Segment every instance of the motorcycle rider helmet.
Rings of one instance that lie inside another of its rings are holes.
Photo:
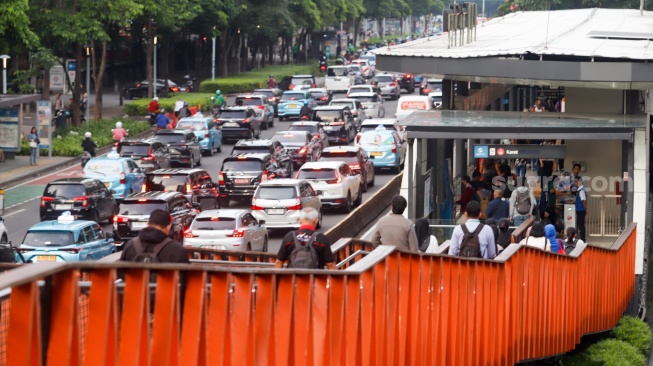
[[[158,101],[160,99],[158,97],[154,97],[153,99],[154,101]]]
[[[90,132],[85,132],[85,138],[90,138],[92,137],[92,133]]]
[[[217,95],[221,95],[221,90],[216,90],[216,92],[215,92]]]
[[[161,108],[160,111],[161,115],[162,114],[165,112],[164,108]]]
[[[309,103],[306,99],[304,102],[305,107],[306,105],[307,107]]]
[[[117,121],[115,126],[117,127],[115,128],[122,128],[122,123],[121,121]]]
[[[184,78],[185,79],[190,79],[190,76],[189,75],[185,75]]]
[[[188,107],[188,102],[184,102],[183,106],[186,107]]]

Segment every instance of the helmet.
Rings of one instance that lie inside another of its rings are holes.
[[[183,106],[186,107],[188,107],[188,102],[184,102]]]
[[[160,111],[160,113],[164,113],[165,112],[164,108],[161,108]]]
[[[158,97],[154,97],[153,99],[154,101],[158,101],[160,99]]]
[[[122,123],[121,121],[117,121],[115,126],[117,127],[115,128],[122,128]]]
[[[185,75],[184,78],[185,79],[190,79],[190,76],[189,75]]]
[[[85,135],[83,135],[87,138],[91,138],[92,136],[91,132],[85,132]]]
[[[217,95],[221,95],[221,90],[216,90],[216,92],[215,92]]]
[[[309,103],[306,99],[304,102],[305,107],[306,105],[307,107]]]

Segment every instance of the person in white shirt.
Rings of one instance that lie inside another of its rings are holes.
[[[179,113],[182,109],[184,106],[184,102],[181,97],[175,103],[174,111],[175,115],[179,118]]]
[[[575,228],[573,227],[568,227],[566,230],[566,239],[564,243],[564,249],[566,254],[570,254],[576,247],[579,244],[585,244],[584,241],[577,237],[577,232]]]
[[[469,233],[473,233],[479,225],[482,225],[479,220],[480,212],[480,204],[476,201],[472,201],[467,204],[466,210],[467,221],[464,223],[455,227],[452,234],[451,241],[448,254],[458,256],[460,253],[460,247],[462,243],[464,234],[462,225],[464,225]],[[493,230],[489,225],[484,225],[478,234],[478,239],[480,246],[480,250],[482,258],[487,259],[493,259],[496,255],[496,248]]]
[[[530,229],[530,231],[527,237],[521,240],[519,244],[524,245],[530,246],[544,250],[548,250],[547,244],[547,239],[545,235],[544,224],[540,223],[535,223]]]
[[[527,186],[522,186],[515,189],[512,193],[509,202],[509,206],[510,218],[515,226],[520,226],[523,222],[532,217],[532,213],[535,206],[536,201],[531,189]],[[526,207],[521,207],[524,205],[520,205],[520,197],[525,197],[523,196],[528,195],[528,202],[526,203]],[[527,211],[524,209],[530,207]]]

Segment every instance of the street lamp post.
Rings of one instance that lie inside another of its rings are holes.
[[[212,69],[211,67],[212,73],[212,80],[215,80],[215,76],[216,58],[216,36],[212,37]]]
[[[85,116],[86,124],[89,125],[89,115],[90,105],[89,101],[90,95],[90,79],[91,57],[91,45],[85,45],[86,53],[86,103]]]
[[[4,55],[0,55],[1,60],[2,58],[3,68],[3,83],[2,92],[3,94],[7,94],[7,60],[11,58],[10,56],[3,54]]]
[[[158,96],[157,95],[156,87],[157,81],[157,49],[158,37],[154,35],[153,43],[154,41],[154,51],[153,80],[152,79],[153,93],[154,97]]]

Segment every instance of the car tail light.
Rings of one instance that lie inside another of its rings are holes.
[[[298,196],[295,201],[295,205],[288,207],[288,210],[301,210],[302,208],[301,204],[301,200]]]
[[[308,149],[308,147],[307,146],[303,146],[298,152],[300,154],[306,154]]]
[[[218,178],[218,183],[219,185],[223,185],[225,184],[223,172],[220,172]]]
[[[250,122],[250,118],[246,118],[242,121],[245,122]]]
[[[392,82],[388,85],[394,87],[394,86],[398,85],[394,82]]]
[[[291,83],[288,87],[289,90],[293,90],[295,86],[292,84]]]
[[[147,189],[146,184],[142,184],[141,191],[142,192],[147,192]]]
[[[342,178],[339,176],[335,179],[327,181],[328,184],[337,184],[342,182]]]
[[[360,141],[361,135],[359,134],[357,134],[356,139],[356,143],[359,143]]]
[[[188,229],[184,231],[184,238],[196,238],[200,236],[198,235],[193,234],[191,229]]]
[[[397,152],[396,146],[397,145],[393,143],[392,146],[392,152],[395,153]]]
[[[205,138],[209,138],[210,136],[208,131],[206,131],[205,134]]]
[[[187,193],[192,191],[192,188],[190,184],[186,184],[186,191]]]
[[[260,109],[265,109],[265,106],[261,105],[256,108]]]
[[[352,111],[352,115],[357,116],[358,115],[358,111]]]
[[[173,87],[175,86],[171,87],[170,86],[170,90],[173,92],[179,92],[179,88],[177,87]]]
[[[77,201],[81,201],[82,203],[82,207],[87,207],[88,205],[88,197],[86,196],[78,196],[80,197],[76,197],[72,200]]]
[[[128,217],[120,216],[114,216],[114,223],[125,223],[129,222],[129,218]]]
[[[327,100],[327,97],[323,96],[324,97],[320,97],[320,100],[324,101]]]
[[[251,209],[253,211],[260,211],[264,210],[264,208],[256,204],[257,202],[256,198],[252,198]]]
[[[234,230],[231,236],[232,237],[236,238],[240,238],[244,236],[245,230],[243,229],[237,229],[235,230]]]
[[[261,182],[269,181],[268,180],[268,171],[266,170],[262,172],[261,177]]]
[[[312,83],[311,86],[311,88],[316,88],[316,83]]]
[[[428,93],[432,92],[432,89],[426,88],[424,90],[423,88],[423,93]]]
[[[329,124],[329,125],[334,126],[340,126],[345,124],[345,122],[332,122],[330,123]]]
[[[126,181],[124,172],[121,172],[120,175],[120,184],[126,184]]]
[[[50,202],[54,201],[54,198],[52,197],[42,197],[41,200],[41,208],[45,208],[45,204],[46,202]]]

